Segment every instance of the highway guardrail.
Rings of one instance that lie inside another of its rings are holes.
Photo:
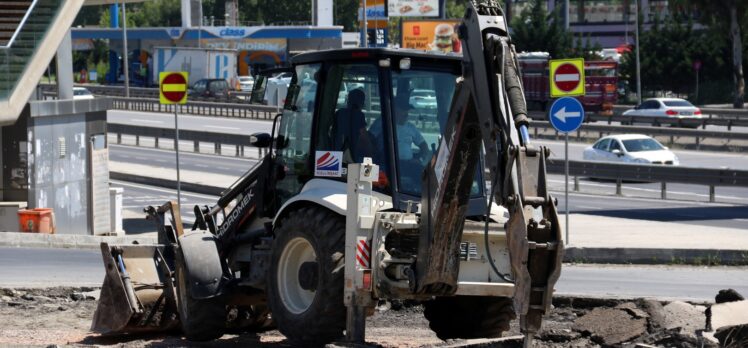
[[[743,140],[748,140],[748,133],[744,132],[708,130],[702,129],[691,129],[664,127],[642,126],[624,126],[600,124],[591,124],[587,123],[582,125],[577,131],[569,134],[570,138],[574,137],[581,138],[583,132],[597,132],[600,138],[608,134],[635,133],[653,136],[670,137],[670,144],[675,143],[675,138],[693,138],[696,146],[699,146],[704,139],[714,139],[726,141]],[[546,121],[531,121],[531,125],[533,129],[535,137],[538,137],[539,128],[550,129],[554,129],[557,136],[561,135]]]
[[[667,183],[675,183],[704,185],[709,187],[709,202],[715,202],[715,186],[733,186],[748,187],[748,170],[741,170],[718,168],[701,168],[664,165],[657,165],[580,161],[570,160],[569,165],[570,176],[574,177],[574,190],[579,192],[579,177],[587,177],[612,180],[616,180],[616,193],[621,195],[623,182],[661,182],[661,199],[667,199]],[[222,145],[236,146],[236,156],[258,159],[267,154],[268,149],[262,148],[255,152],[245,151],[245,147],[251,146],[249,135],[202,131],[186,130],[180,130],[180,140],[194,141],[194,152],[200,152],[199,146],[201,142],[214,143],[215,154],[221,154]],[[116,144],[122,144],[122,135],[130,135],[135,137],[135,146],[141,146],[141,137],[150,137],[155,139],[155,147],[159,147],[160,140],[168,139],[172,143],[176,132],[171,129],[113,123],[108,123],[108,132],[116,135]],[[556,159],[548,160],[547,172],[553,174],[564,174],[564,161]]]
[[[616,180],[616,194],[621,195],[623,182],[661,182],[661,199],[667,199],[667,183],[675,183],[704,185],[709,187],[709,202],[715,202],[715,186],[727,186],[748,187],[748,170],[738,170],[726,168],[705,168],[685,167],[669,165],[660,165],[638,164],[569,160],[569,175],[574,177],[574,190],[579,192],[579,177]],[[551,160],[547,162],[547,173],[558,174],[564,174],[564,160]]]
[[[205,116],[214,116],[244,118],[266,120],[272,120],[280,110],[275,106],[257,105],[229,103],[205,102],[190,102],[181,105],[177,104],[173,105],[162,105],[158,99],[138,98],[129,98],[113,97],[112,107],[119,110],[142,111],[148,112],[171,113],[177,112],[181,114],[185,114]]]

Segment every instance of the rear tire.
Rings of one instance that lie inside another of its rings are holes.
[[[328,210],[318,207],[303,207],[290,213],[279,221],[275,229],[275,238],[272,249],[272,260],[267,282],[268,290],[268,299],[273,319],[279,331],[286,336],[291,343],[304,346],[325,344],[341,337],[345,329],[346,311],[343,299],[345,221],[343,217]]]
[[[189,341],[205,341],[212,340],[222,337],[226,328],[226,318],[227,314],[225,305],[220,297],[216,297],[208,299],[194,299],[190,294],[187,282],[187,273],[181,251],[177,250],[176,265],[176,283],[178,303],[178,309],[182,332]]]
[[[493,338],[501,337],[502,333],[509,330],[510,322],[516,317],[512,303],[512,299],[503,297],[459,296],[452,297],[438,297],[434,300],[424,303],[424,315],[429,322],[429,326],[441,340],[454,339]]]

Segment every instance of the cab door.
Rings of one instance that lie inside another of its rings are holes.
[[[318,81],[321,64],[315,64],[299,65],[295,67],[293,77],[286,98],[279,126],[275,144],[275,157],[276,169],[282,172],[276,174],[275,190],[276,194],[276,203],[278,207],[290,198],[299,193],[304,184],[313,176],[313,169],[311,165],[312,155],[311,150],[312,128],[318,91]]]

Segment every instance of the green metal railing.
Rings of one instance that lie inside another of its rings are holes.
[[[0,46],[0,100],[8,99],[13,91],[19,83],[31,83],[35,84],[39,81],[21,81],[27,66],[38,49],[41,42],[64,4],[64,0],[36,0],[30,7],[13,36],[6,46]]]

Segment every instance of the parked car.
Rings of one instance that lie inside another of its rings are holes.
[[[589,161],[598,161],[651,164],[679,165],[679,159],[675,154],[656,140],[646,135],[634,134],[625,134],[621,135],[612,135],[601,138],[593,145],[586,148],[583,153],[583,159]]]
[[[230,98],[231,94],[229,85],[227,81],[223,79],[201,79],[194,83],[188,94],[193,97],[222,100],[227,100]]]
[[[623,113],[624,116],[655,117],[661,117],[674,118],[684,120],[699,120],[704,117],[700,109],[686,100],[678,98],[654,98],[646,100],[632,109],[628,110]],[[688,126],[697,127],[699,123],[685,124]],[[653,122],[645,122],[650,124]]]
[[[418,109],[436,109],[437,105],[436,100],[436,95],[435,91],[431,90],[421,89],[416,89],[411,92],[409,103],[412,107]]]
[[[94,95],[87,89],[83,87],[73,87],[73,99],[76,100],[90,99],[94,99]]]
[[[251,92],[253,88],[254,84],[254,78],[251,76],[239,76],[238,79],[238,86],[237,90],[244,92]]]

